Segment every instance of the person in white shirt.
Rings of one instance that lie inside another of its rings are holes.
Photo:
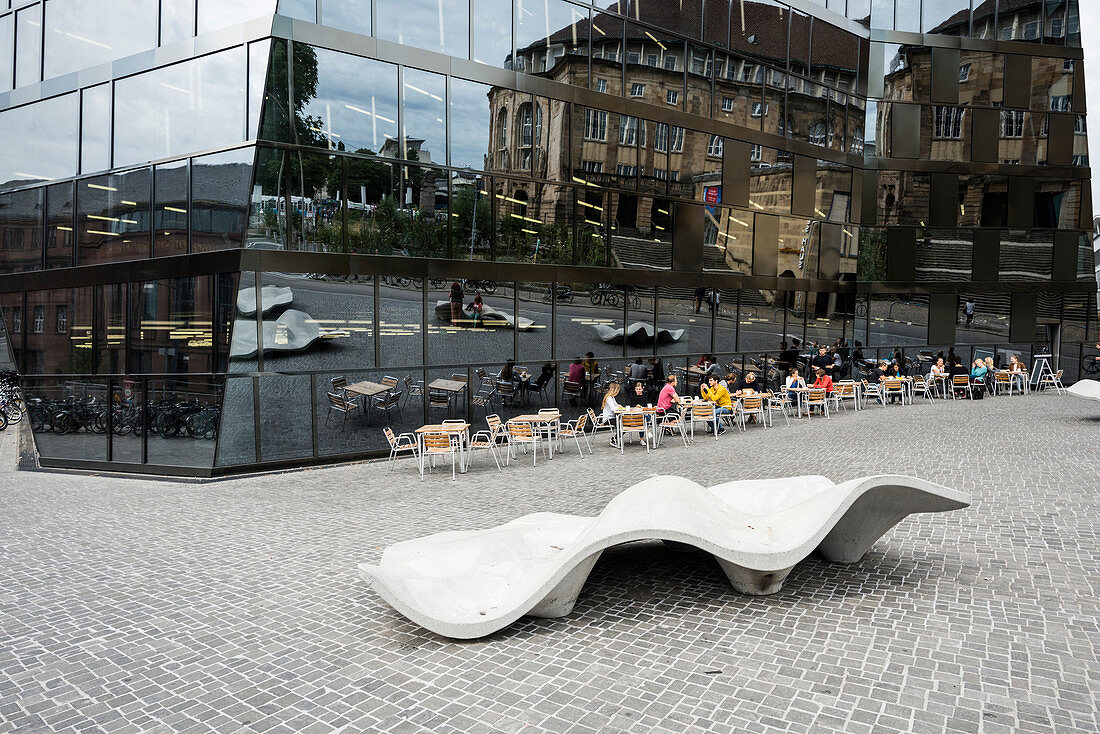
[[[616,410],[621,408],[615,397],[620,393],[620,384],[612,382],[608,387],[605,393],[602,405],[602,417],[612,423],[615,419]]]
[[[944,367],[944,362],[943,358],[937,358],[936,363],[932,365],[930,375],[933,377],[940,377],[945,375],[946,371]]]
[[[806,387],[804,380],[799,375],[798,368],[792,368],[789,372],[785,385],[788,389],[792,387]]]

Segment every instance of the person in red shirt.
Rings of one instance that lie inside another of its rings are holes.
[[[834,390],[833,382],[831,377],[825,373],[825,370],[821,367],[817,367],[815,371],[816,379],[812,386],[814,388],[824,388],[827,394],[831,394]]]
[[[681,400],[676,390],[677,380],[676,375],[671,375],[666,378],[666,383],[662,388],[659,395],[657,406],[659,413],[678,413]]]

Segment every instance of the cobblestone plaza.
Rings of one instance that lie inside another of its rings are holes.
[[[1092,404],[1046,393],[983,400],[881,408],[723,436],[719,442],[701,436],[687,449],[670,441],[650,456],[633,444],[622,457],[602,440],[583,460],[572,451],[536,466],[520,460],[500,474],[485,456],[455,483],[442,471],[421,482],[408,459],[391,474],[384,463],[354,464],[200,484],[53,473],[16,473],[13,429],[3,439],[0,599],[0,732],[585,732],[900,731],[931,732],[1096,731],[1100,691],[1097,504],[1099,413]],[[554,620],[525,618],[487,639],[458,643],[429,634],[392,611],[354,573],[357,562],[374,561],[394,542],[444,530],[481,528],[542,510],[594,515],[618,492],[655,473],[677,473],[702,483],[820,473],[838,481],[879,473],[906,473],[970,492],[974,503],[965,511],[905,519],[854,566],[831,565],[811,557],[797,566],[781,592],[764,598],[737,595],[712,558],[645,543],[612,549],[599,561],[572,615]]]

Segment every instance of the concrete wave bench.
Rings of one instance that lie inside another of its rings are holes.
[[[1087,380],[1080,380],[1067,388],[1067,393],[1072,396],[1091,401],[1100,402],[1100,381]]]
[[[832,562],[855,563],[888,530],[911,513],[958,510],[970,505],[970,495],[918,479],[904,476],[874,476],[837,484],[822,476],[729,482],[708,488],[681,477],[661,476],[642,481],[617,495],[596,518],[543,512],[527,515],[500,526],[482,530],[445,532],[400,543],[386,549],[379,564],[359,564],[359,573],[392,608],[419,625],[446,637],[464,639],[481,637],[500,630],[525,615],[553,618],[570,614],[587,577],[606,547],[652,538],[695,547],[714,555],[737,592],[758,595],[777,593],[793,567],[815,550]]]

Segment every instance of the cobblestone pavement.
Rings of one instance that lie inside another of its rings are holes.
[[[689,449],[669,443],[649,457],[636,445],[623,458],[600,441],[592,458],[569,453],[549,463],[520,462],[498,474],[487,457],[456,482],[440,471],[421,483],[407,460],[391,475],[384,464],[351,465],[201,484],[25,472],[0,473],[0,731],[226,732],[646,732],[1097,731],[1100,678],[1098,501],[1100,414],[1092,404],[1050,394],[909,407],[872,408],[861,414],[698,440]],[[975,502],[968,511],[912,517],[884,536],[858,565],[834,565],[810,558],[795,568],[781,593],[763,598],[734,593],[713,559],[645,543],[613,549],[598,563],[573,614],[558,620],[526,619],[480,641],[452,642],[420,629],[391,610],[355,574],[355,563],[377,560],[387,544],[436,531],[485,527],[540,509],[594,515],[619,490],[654,473],[678,473],[704,483],[821,472],[837,481],[882,472],[903,472],[969,491]],[[14,465],[11,434],[0,448],[5,468]]]

